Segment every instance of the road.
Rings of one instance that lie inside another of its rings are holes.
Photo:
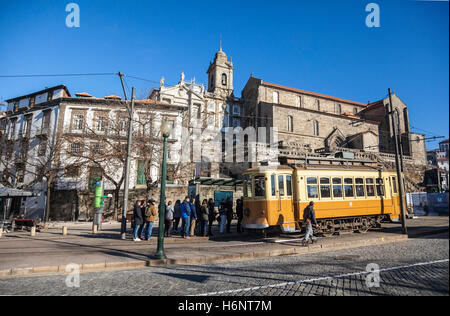
[[[448,233],[444,233],[396,243],[305,255],[274,257],[257,260],[236,262],[199,266],[184,266],[152,267],[133,270],[80,274],[80,287],[66,287],[67,276],[53,276],[31,277],[0,280],[0,295],[182,295],[261,296],[322,295],[448,295],[449,242]],[[379,270],[379,287],[377,284],[377,270]]]

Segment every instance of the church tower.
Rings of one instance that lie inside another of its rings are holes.
[[[214,62],[210,63],[209,67],[207,71],[208,77],[208,91],[216,95],[225,96],[227,97],[233,94],[233,74],[234,68],[230,57],[230,62],[227,56],[222,50],[221,46],[219,50],[215,55]]]

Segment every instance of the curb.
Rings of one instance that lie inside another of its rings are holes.
[[[243,253],[236,253],[209,257],[203,256],[188,258],[155,260],[157,259],[114,262],[109,262],[86,264],[80,265],[80,272],[103,272],[117,270],[133,269],[156,266],[179,265],[196,265],[213,264],[234,261],[240,261],[264,258],[315,253],[354,248],[372,245],[377,245],[405,241],[412,237],[436,234],[444,232],[448,232],[448,228],[441,228],[443,229],[431,230],[408,236],[404,235],[390,236],[384,236],[368,239],[364,239],[356,241],[342,241],[336,240],[336,242],[324,245],[320,244],[314,244],[306,246],[295,246],[283,249],[267,250],[258,251]],[[21,268],[13,268],[0,270],[0,279],[12,278],[53,274],[58,275],[65,275],[72,271],[66,271],[67,264],[57,266],[48,266]]]

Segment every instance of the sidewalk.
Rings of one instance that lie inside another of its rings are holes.
[[[61,236],[61,228],[52,228],[45,232],[40,232],[34,237],[30,237],[28,231],[5,234],[0,240],[0,279],[30,275],[66,273],[66,266],[70,264],[78,264],[82,272],[102,271],[112,269],[127,269],[150,266],[178,264],[211,264],[233,260],[246,260],[274,256],[302,254],[394,242],[406,241],[408,236],[401,234],[401,225],[384,223],[382,229],[370,231],[364,235],[356,233],[319,239],[317,243],[304,247],[300,246],[299,235],[283,235],[275,238],[257,239],[246,234],[216,235],[212,238],[196,237],[186,240],[177,236],[165,239],[166,260],[156,260],[153,256],[156,251],[156,228],[150,241],[137,243],[130,240],[119,240],[120,223],[103,224],[103,231],[94,236],[90,231],[91,224],[82,225],[78,224],[68,225],[68,236]],[[448,231],[448,217],[424,217],[408,220],[409,238]]]

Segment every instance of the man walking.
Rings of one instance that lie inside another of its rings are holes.
[[[303,218],[304,222],[306,226],[306,233],[303,240],[302,241],[302,245],[306,246],[308,242],[308,241],[310,237],[313,244],[316,239],[317,238],[313,236],[313,230],[312,225],[313,223],[316,228],[317,226],[317,222],[315,214],[314,206],[314,202],[311,201],[304,211]]]
[[[227,222],[226,227],[226,231],[228,234],[231,233],[231,224],[233,217],[233,204],[230,198],[228,197],[226,201],[225,208],[226,206],[226,218]]]

